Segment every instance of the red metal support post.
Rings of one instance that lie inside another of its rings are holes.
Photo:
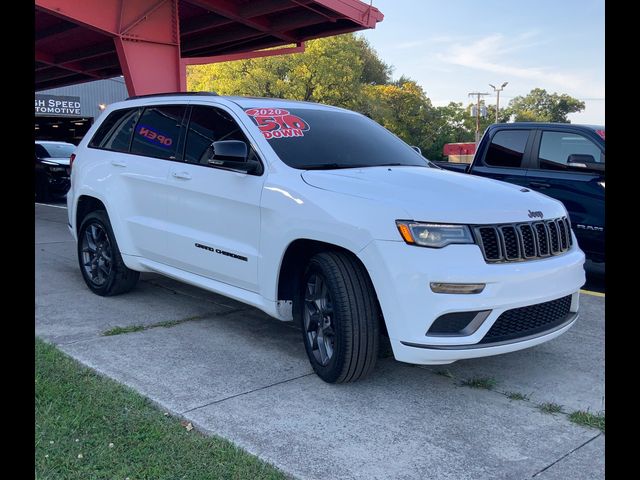
[[[122,22],[123,30],[114,40],[118,57],[122,67],[128,92],[132,95],[186,90],[186,82],[180,60],[180,42],[177,0],[167,0],[150,5],[152,2],[141,0],[136,1],[122,0],[123,4]]]

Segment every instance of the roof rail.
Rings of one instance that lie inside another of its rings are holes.
[[[170,92],[158,93],[142,95],[130,96],[125,100],[133,100],[143,98],[155,97],[170,96],[179,95],[202,96],[219,96],[216,92],[212,91],[208,92],[199,91],[197,92]]]

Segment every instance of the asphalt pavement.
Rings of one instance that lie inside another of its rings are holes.
[[[36,261],[36,335],[99,372],[137,390],[166,411],[192,422],[200,431],[225,437],[294,477],[304,479],[388,479],[604,479],[604,433],[572,423],[567,414],[577,410],[604,411],[604,295],[582,294],[580,319],[572,329],[559,338],[528,350],[488,358],[462,361],[446,366],[422,367],[400,363],[391,358],[380,359],[371,377],[353,384],[330,385],[323,382],[310,370],[299,331],[292,323],[276,321],[257,310],[224,297],[153,274],[143,274],[137,288],[129,294],[107,298],[94,295],[86,287],[79,272],[74,243],[68,231],[64,203],[52,206],[36,205],[35,257]],[[102,334],[113,328],[135,325],[150,327],[144,331],[108,336]],[[496,382],[492,390],[471,388],[464,381],[486,379]],[[563,413],[547,414],[539,406],[551,402],[562,406]],[[514,400],[514,394],[524,395],[525,400]]]

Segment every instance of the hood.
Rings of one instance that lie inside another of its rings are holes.
[[[561,217],[566,214],[564,207],[560,202],[520,186],[471,175],[432,168],[416,167],[369,167],[371,168],[312,171],[305,171],[301,175],[305,182],[314,187],[347,195],[392,203],[403,209],[408,215],[407,220],[426,221],[443,223],[486,224],[530,221],[539,219],[529,217],[529,211],[542,212],[544,219]]]
[[[44,157],[39,160],[48,163],[54,163],[63,166],[69,166],[70,164],[70,158],[66,157],[57,157],[59,158],[51,157]]]

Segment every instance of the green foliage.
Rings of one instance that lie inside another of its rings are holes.
[[[496,386],[497,382],[494,378],[490,377],[477,377],[473,378],[470,378],[462,381],[460,385],[465,386],[472,388],[491,390]]]
[[[580,425],[588,427],[600,429],[605,434],[605,416],[604,412],[600,412],[595,414],[592,413],[588,411],[575,411],[569,414],[569,420]]]
[[[188,73],[188,91],[213,90],[220,94],[229,95],[261,96],[318,102],[349,108],[354,108],[360,100],[363,85],[383,84],[389,81],[391,68],[379,59],[376,53],[365,40],[352,34],[346,34],[308,42],[304,53],[245,60],[190,67]]]
[[[564,408],[560,405],[552,402],[547,402],[539,405],[538,404],[538,409],[543,412],[549,414],[562,413]]]
[[[582,111],[585,107],[585,103],[566,94],[549,94],[546,90],[539,88],[534,88],[528,95],[515,97],[510,101],[506,112],[515,116],[515,121],[525,121],[556,122],[569,123],[567,116],[568,114]]]
[[[427,149],[433,141],[433,133],[430,127],[435,118],[435,111],[422,88],[414,81],[406,80],[400,85],[394,84],[378,85],[365,85],[362,92],[361,101],[357,108],[360,112],[369,116],[409,144],[418,146],[422,149]]]

